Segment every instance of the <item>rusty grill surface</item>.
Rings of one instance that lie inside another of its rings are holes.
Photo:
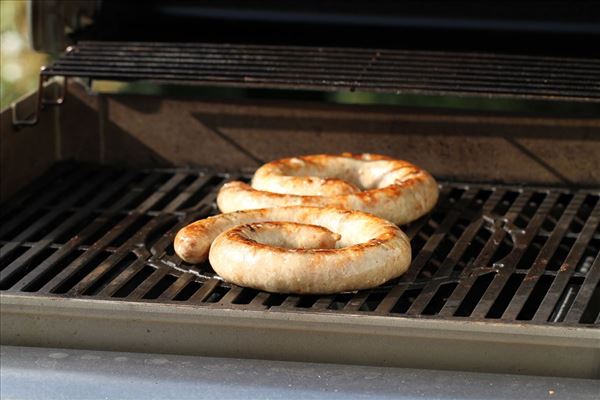
[[[171,82],[206,85],[232,85],[236,87],[330,90],[355,90],[392,93],[444,94],[470,96],[525,98],[551,100],[600,101],[600,59],[563,58],[497,54],[460,53],[404,50],[271,46],[193,43],[114,42],[89,41],[78,43],[42,72],[44,77],[57,76],[78,77],[102,80]]]
[[[138,170],[73,163],[60,163],[3,205],[0,216],[0,291],[39,296],[181,303],[204,307],[283,311],[356,314],[540,324],[600,325],[600,190],[519,187],[499,185],[442,182],[441,199],[433,213],[403,228],[411,238],[414,263],[405,275],[373,290],[327,296],[301,296],[273,294],[238,287],[221,281],[212,271],[209,265],[191,266],[181,262],[173,252],[172,239],[178,229],[191,221],[216,213],[213,202],[218,189],[224,181],[245,177],[198,169],[156,169]]]

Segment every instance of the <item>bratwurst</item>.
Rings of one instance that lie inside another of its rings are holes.
[[[315,206],[332,206],[367,212],[400,225],[417,219],[431,211],[437,202],[439,193],[437,183],[428,172],[408,162],[380,155],[344,153],[340,155],[313,155],[283,159],[265,164],[255,172],[251,185],[238,181],[227,183],[220,190],[217,199],[217,205],[222,212],[298,205]]]
[[[408,237],[395,225],[383,219],[362,212],[329,207],[290,206],[286,207],[241,211],[222,214],[195,222],[183,228],[177,233],[174,244],[175,251],[185,262],[200,263],[208,258],[213,269],[226,280],[238,285],[276,293],[326,294],[372,288],[401,275],[408,269],[411,261],[411,249]]]

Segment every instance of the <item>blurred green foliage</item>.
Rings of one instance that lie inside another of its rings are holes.
[[[37,85],[40,67],[47,61],[47,56],[33,51],[29,46],[27,16],[27,2],[23,0],[0,0],[0,109],[4,109],[21,96],[34,89]]]

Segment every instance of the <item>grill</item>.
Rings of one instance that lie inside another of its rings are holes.
[[[2,345],[330,363],[582,378],[600,377],[600,125],[594,107],[600,100],[600,61],[576,39],[597,31],[593,25],[566,24],[573,35],[529,51],[529,45],[558,25],[540,24],[536,36],[528,36],[512,8],[494,25],[503,28],[486,34],[485,50],[463,40],[477,34],[481,21],[445,35],[445,26],[428,42],[422,26],[404,27],[403,10],[377,12],[376,20],[352,13],[314,15],[291,10],[288,35],[271,39],[272,31],[267,10],[236,14],[236,4],[224,16],[196,2],[185,10],[152,2],[141,19],[139,7],[123,2],[85,2],[93,22],[89,27],[71,26],[70,47],[41,72],[39,90],[0,115],[0,292]],[[208,263],[188,266],[175,255],[172,244],[175,233],[188,223],[217,213],[214,202],[220,186],[229,180],[249,180],[257,165],[286,156],[343,152],[380,153],[407,160],[428,170],[440,182],[440,201],[430,215],[401,228],[410,236],[414,261],[406,274],[374,289],[323,296],[303,296],[268,293],[229,284],[216,275]],[[150,84],[154,94],[93,92],[102,80]],[[59,31],[42,23],[35,37],[43,49],[56,47],[47,33]],[[65,8],[57,20],[68,25],[83,14]],[[437,100],[435,108],[405,105],[409,101]],[[325,40],[320,37],[329,22],[341,28]],[[502,29],[511,31],[509,38],[524,37],[523,42],[505,41]],[[413,33],[416,40],[397,41],[394,35]],[[439,105],[453,100],[461,103],[452,109]],[[376,21],[394,22],[381,30]],[[33,16],[45,15],[39,3]],[[342,101],[340,93],[357,92]],[[377,103],[360,104],[367,97]]]
[[[376,289],[332,296],[288,296],[241,288],[221,281],[208,265],[188,266],[173,253],[172,242],[174,235],[183,225],[216,212],[213,200],[222,182],[242,176],[192,169],[122,169],[67,163],[58,165],[2,207],[0,290],[9,292],[50,296],[184,303],[202,307],[374,315],[481,321],[492,320],[508,323],[543,324],[549,322],[568,326],[600,324],[600,266],[600,192],[596,190],[576,190],[442,182],[440,203],[431,215],[404,227],[412,242],[414,262],[405,275]]]

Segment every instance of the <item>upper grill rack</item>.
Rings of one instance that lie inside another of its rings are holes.
[[[315,312],[325,312],[515,323],[577,325],[600,325],[600,193],[596,190],[571,190],[559,188],[530,188],[452,183],[443,183],[439,203],[433,213],[405,227],[413,247],[413,263],[406,275],[372,290],[328,296],[301,296],[272,294],[230,285],[217,278],[208,265],[187,266],[173,253],[172,242],[174,234],[182,225],[216,212],[213,201],[222,181],[241,177],[188,169],[125,170],[112,167],[64,163],[58,165],[3,206],[0,216],[0,290],[15,295],[53,296],[136,301],[184,303],[203,307]]]
[[[88,78],[94,80],[140,81],[254,88],[287,89],[304,89],[326,91],[362,91],[400,94],[405,93],[596,102],[600,101],[600,59],[561,58],[513,55],[398,50],[219,44],[197,43],[106,42],[84,41],[72,47],[41,73],[41,82],[53,76]],[[44,105],[40,90],[39,106]],[[15,121],[23,125],[28,121]]]

